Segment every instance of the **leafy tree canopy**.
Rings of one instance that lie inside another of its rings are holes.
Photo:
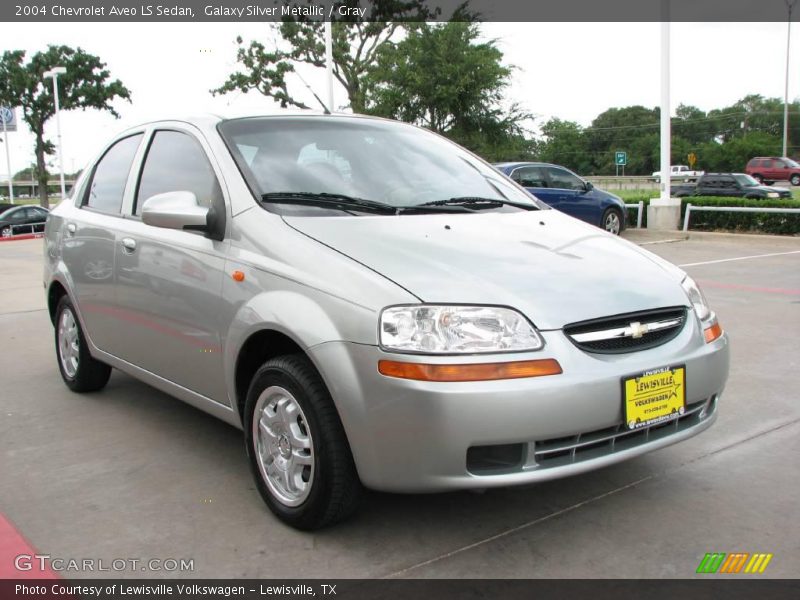
[[[40,204],[48,207],[46,156],[55,150],[53,143],[44,139],[44,125],[55,113],[52,80],[44,78],[44,73],[56,66],[66,67],[66,73],[58,77],[60,110],[64,111],[94,109],[106,111],[119,117],[112,103],[116,98],[130,100],[130,91],[118,80],[111,80],[109,71],[99,57],[86,53],[80,48],[50,45],[45,51],[33,54],[27,62],[25,50],[5,51],[0,59],[0,104],[21,107],[23,119],[35,135],[36,174],[39,184]]]

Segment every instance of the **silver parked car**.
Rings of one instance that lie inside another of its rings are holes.
[[[711,426],[728,373],[728,340],[697,286],[683,271],[638,247],[549,208],[479,158],[430,131],[391,121],[346,115],[284,115],[225,119],[213,117],[157,122],[130,129],[111,142],[77,181],[74,195],[54,208],[46,226],[45,281],[59,368],[68,387],[78,393],[100,390],[114,367],[243,429],[250,464],[261,495],[274,513],[294,527],[311,530],[342,519],[355,510],[362,487],[398,492],[424,492],[527,484],[600,468],[688,438]]]

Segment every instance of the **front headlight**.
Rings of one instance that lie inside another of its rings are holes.
[[[508,308],[485,306],[431,305],[406,305],[385,308],[380,316],[380,343],[383,348],[396,351],[430,354],[449,354],[539,350],[544,346],[544,342],[531,323],[517,311]]]
[[[687,276],[682,282],[682,286],[687,295],[696,314],[700,321],[704,321],[711,317],[712,313],[704,296],[698,285],[696,283],[691,277]]]

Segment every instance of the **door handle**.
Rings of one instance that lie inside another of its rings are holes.
[[[66,225],[66,227],[68,236],[71,237],[76,233],[77,229],[77,227],[75,223],[71,222]]]
[[[131,254],[135,252],[136,248],[136,242],[134,239],[126,237],[121,240],[122,248],[123,246],[123,251],[127,254]]]

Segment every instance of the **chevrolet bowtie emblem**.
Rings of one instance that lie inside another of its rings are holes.
[[[644,334],[648,333],[649,329],[647,324],[642,324],[638,322],[631,322],[627,332],[632,338],[637,339],[641,338]]]

